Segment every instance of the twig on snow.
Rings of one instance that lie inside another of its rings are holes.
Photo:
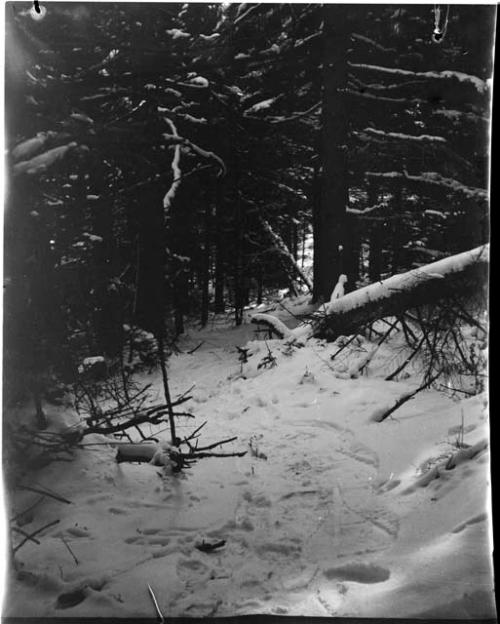
[[[40,533],[46,529],[59,523],[61,521],[58,519],[56,520],[51,522],[43,526],[30,534],[26,535],[25,539],[18,544],[14,549],[13,547],[13,554],[14,554],[28,541],[33,541],[34,536]]]

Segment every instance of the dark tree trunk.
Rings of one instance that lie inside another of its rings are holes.
[[[345,272],[349,277],[347,284],[347,290],[351,291],[356,289],[356,285],[360,278],[360,266],[361,244],[361,236],[359,223],[355,215],[347,214],[346,217],[346,226],[347,230],[350,234],[351,242],[349,246],[347,247],[345,255]]]
[[[392,272],[397,273],[401,267],[402,261],[403,242],[402,238],[403,232],[402,222],[403,216],[403,189],[401,185],[396,183],[397,185],[393,191],[392,206],[392,213],[393,217],[391,225],[392,253],[391,264]]]
[[[262,266],[260,263],[257,270],[257,303],[259,306],[262,302],[263,296],[263,271]]]
[[[374,220],[371,225],[369,245],[369,277],[371,282],[380,281],[382,270],[383,270],[382,261],[383,229],[383,223],[379,220]],[[374,183],[370,181],[368,188],[368,204],[370,208],[378,203],[378,195],[376,187]]]
[[[35,416],[38,429],[43,430],[47,428],[48,424],[46,416],[43,410],[41,392],[40,388],[38,386],[38,380],[36,386],[33,391],[33,396],[35,407]]]
[[[344,5],[326,4],[323,8],[324,21],[323,32],[323,95],[322,118],[322,161],[323,165],[320,212],[315,234],[318,257],[314,279],[316,298],[328,300],[340,274],[346,272],[345,260],[351,245],[349,232],[346,227],[346,207],[348,203],[347,170],[347,124],[344,92],[347,86],[347,51],[349,43],[349,36],[346,17],[348,8]],[[352,275],[347,277],[352,281]]]
[[[144,203],[138,212],[140,231],[139,229],[138,258],[139,262],[138,271],[136,310],[137,323],[155,335],[163,328],[163,318],[165,303],[164,282],[165,250],[165,228],[161,194],[151,194]]]
[[[307,220],[303,219],[302,223],[301,232],[300,230],[301,236],[300,242],[301,248],[301,268],[303,269],[304,268],[305,260],[306,248],[307,230],[306,221]]]
[[[214,311],[218,314],[224,312],[225,308],[224,296],[225,274],[225,262],[223,226],[223,218],[221,192],[221,188],[220,183],[217,183],[216,192],[215,223],[215,273],[214,277],[215,281],[214,294]]]
[[[292,248],[291,250],[295,261],[297,262],[298,260],[298,229],[297,225],[294,220],[292,227]]]
[[[201,310],[201,316],[200,320],[203,327],[207,325],[209,310],[209,294],[210,272],[210,256],[211,234],[212,208],[209,198],[207,198],[207,203],[205,208],[204,223],[205,228],[204,235],[204,245],[201,270],[202,293]]]
[[[95,258],[95,293],[96,303],[95,320],[96,344],[98,351],[113,357],[121,351],[122,327],[122,315],[120,295],[116,285],[111,286],[111,278],[118,272],[116,268],[117,260],[117,247],[113,230],[113,212],[112,207],[109,203],[103,203],[99,201],[93,207],[92,213],[94,233],[102,238],[102,242],[96,243]]]
[[[319,166],[319,162],[315,161],[311,196],[312,206],[312,220],[313,240],[314,244],[313,251],[313,274],[314,278],[313,285],[313,302],[318,302],[321,298],[320,290],[321,283],[320,278],[322,250],[324,242],[321,233],[321,221],[320,217],[321,211],[321,180]]]

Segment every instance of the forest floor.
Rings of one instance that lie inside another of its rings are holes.
[[[253,324],[235,328],[221,319],[203,330],[191,330],[180,342],[182,353],[171,357],[169,367],[174,397],[196,383],[189,407],[197,421],[180,420],[179,434],[185,435],[207,419],[201,440],[203,445],[235,435],[238,439],[220,451],[250,451],[243,457],[202,459],[184,475],[162,475],[162,469],[148,464],[115,463],[116,447],[101,444],[77,451],[72,463],[52,463],[32,476],[32,482],[52,489],[72,502],[66,505],[49,498],[37,506],[33,524],[22,527],[26,532],[54,519],[61,521],[39,537],[40,545],[27,542],[17,554],[24,573],[9,582],[3,615],[50,617],[104,616],[155,617],[148,584],[152,587],[164,616],[224,616],[255,613],[324,616],[494,618],[491,555],[489,430],[485,394],[454,401],[435,390],[423,391],[380,424],[371,418],[378,409],[421,383],[417,363],[400,382],[383,380],[406,356],[397,334],[382,346],[365,374],[353,380],[344,374],[351,362],[371,345],[368,339],[330,362],[339,345],[311,339],[303,348],[290,349],[280,340],[256,341]],[[72,410],[52,406],[47,412],[53,423],[73,424],[78,418]],[[463,443],[485,448],[470,459],[456,447],[463,428]],[[194,546],[202,541],[226,540],[223,547],[207,554]],[[236,346],[248,346],[251,354],[241,376]],[[160,371],[142,375],[162,397]],[[277,366],[257,368],[270,347]],[[23,492],[15,503],[27,506],[37,495]],[[273,313],[290,325],[291,316],[276,304]],[[303,302],[288,302],[294,314],[305,311]],[[457,467],[446,471],[447,460],[458,451]],[[104,442],[108,439],[94,434],[85,438],[85,442]],[[203,345],[191,355],[186,352],[202,341]]]

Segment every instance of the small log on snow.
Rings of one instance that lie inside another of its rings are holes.
[[[134,462],[147,463],[151,462],[155,465],[165,465],[165,453],[174,463],[178,463],[181,466],[187,466],[189,463],[198,459],[212,457],[243,457],[248,452],[217,453],[210,450],[233,441],[238,437],[233,437],[228,439],[219,441],[204,447],[194,447],[190,446],[189,452],[181,452],[178,448],[167,445],[163,449],[156,444],[146,443],[133,443],[120,445],[117,452],[116,459],[117,463],[128,462]]]
[[[313,322],[312,334],[316,336],[323,336],[333,339],[341,335],[350,335],[357,332],[362,327],[376,320],[391,316],[397,316],[406,310],[426,304],[433,304],[452,296],[473,293],[486,283],[489,254],[489,244],[455,255],[370,285],[347,294],[340,298],[330,302],[327,315],[317,316]]]
[[[115,460],[119,463],[124,462],[150,462],[158,448],[156,444],[144,443],[132,443],[130,444],[125,444],[119,446]]]

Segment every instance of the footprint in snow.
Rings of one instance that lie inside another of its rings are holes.
[[[261,556],[272,555],[297,556],[297,554],[301,552],[302,548],[299,542],[298,538],[279,542],[267,542],[256,546],[255,551]]]
[[[91,537],[91,533],[89,531],[86,527],[73,526],[66,529],[55,534],[55,537],[61,537],[63,538],[69,536],[78,538],[82,538]]]
[[[478,523],[487,520],[488,516],[487,512],[483,512],[478,514],[459,524],[452,529],[451,533],[459,533],[466,529],[466,528],[470,526]]]
[[[383,582],[389,579],[390,575],[390,571],[383,567],[374,564],[354,563],[328,568],[322,571],[324,575],[328,580],[351,581],[366,584],[370,584]]]
[[[180,559],[176,568],[178,577],[185,581],[198,581],[209,578],[212,570],[208,565],[198,559]]]
[[[256,507],[270,507],[272,504],[270,500],[263,494],[254,495],[249,491],[245,491],[243,494],[243,499]]]
[[[116,507],[110,507],[109,509],[108,507],[108,512],[113,514],[116,515],[128,515],[128,513],[126,510]]]
[[[152,546],[156,545],[165,546],[169,544],[171,540],[170,537],[164,536],[155,536],[140,535],[136,536],[129,537],[124,540],[126,544],[141,545],[145,545]]]

